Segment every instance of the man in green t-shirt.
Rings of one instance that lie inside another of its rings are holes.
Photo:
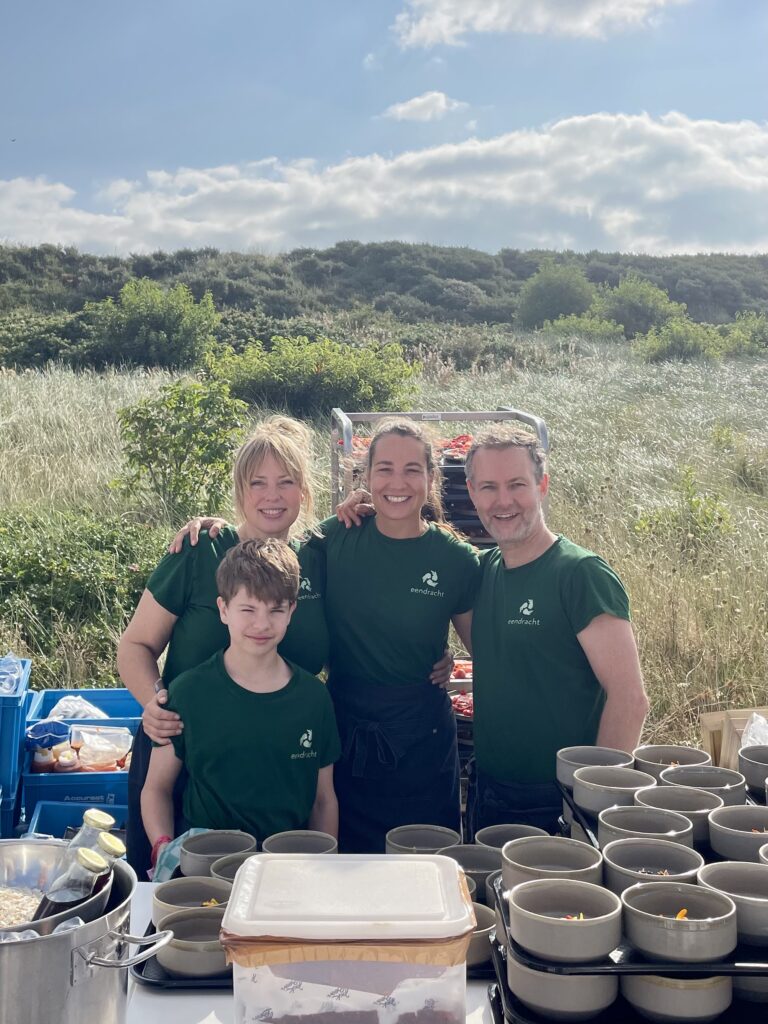
[[[216,573],[219,613],[229,632],[230,645],[196,667],[181,673],[171,682],[169,707],[180,714],[184,730],[169,744],[153,748],[141,799],[142,819],[152,850],[153,865],[162,846],[174,837],[173,786],[184,765],[189,775],[183,798],[184,819],[189,827],[240,828],[260,840],[282,830],[309,827],[337,836],[338,806],[333,785],[333,765],[341,751],[332,703],[324,685],[316,677],[281,658],[277,650],[296,606],[301,570],[295,553],[281,540],[247,540],[228,550]]]
[[[520,821],[555,831],[561,802],[554,784],[556,750],[568,745],[595,744],[631,751],[637,745],[648,706],[625,591],[618,577],[601,558],[548,529],[542,511],[549,484],[544,452],[535,436],[517,428],[499,428],[476,439],[465,462],[469,492],[485,529],[499,546],[484,553],[482,580],[474,608],[472,629],[475,763],[469,794],[469,823],[473,834],[484,825]]]

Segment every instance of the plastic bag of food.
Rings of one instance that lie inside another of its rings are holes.
[[[54,719],[108,719],[108,715],[102,710],[79,696],[69,695],[59,700],[49,713],[48,717]]]
[[[768,720],[760,714],[753,712],[746,725],[741,740],[741,747],[764,745],[768,745]]]
[[[28,727],[26,731],[26,748],[30,750],[51,749],[70,740],[70,726],[62,721],[44,719]]]
[[[133,736],[129,728],[119,727],[83,726],[72,726],[72,746],[80,745],[78,753],[82,768],[86,770],[114,770],[117,762],[123,761],[132,746]]]
[[[0,695],[10,695],[15,693],[21,680],[23,672],[23,667],[21,662],[10,650],[4,657],[0,658]]]

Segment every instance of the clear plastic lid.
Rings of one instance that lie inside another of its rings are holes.
[[[456,861],[439,855],[351,855],[259,854],[248,859],[238,870],[222,924],[223,930],[242,937],[269,937],[332,941],[371,939],[412,941],[445,939],[463,935],[474,928],[473,910],[460,883],[462,872]]]

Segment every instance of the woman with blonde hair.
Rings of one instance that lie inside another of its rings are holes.
[[[299,541],[302,529],[314,520],[314,500],[310,432],[302,423],[285,416],[273,416],[263,421],[239,449],[233,467],[234,501],[238,517],[238,527],[224,526],[212,536],[205,530],[193,543],[174,544],[152,574],[133,616],[120,639],[117,660],[120,677],[143,707],[142,723],[135,738],[129,776],[128,860],[141,876],[150,867],[150,849],[141,823],[140,794],[146,775],[152,741],[164,744],[184,729],[178,715],[164,708],[169,682],[185,670],[196,666],[229,643],[228,631],[218,615],[215,573],[226,552],[242,540],[275,538],[287,541],[297,554],[302,572],[297,607],[278,652],[285,658],[316,675],[328,661],[328,639],[323,600],[325,573],[323,554]],[[167,648],[162,674],[157,662]]]

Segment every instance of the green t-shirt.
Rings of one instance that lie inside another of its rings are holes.
[[[186,538],[180,554],[166,554],[148,580],[147,587],[159,604],[177,617],[170,640],[163,672],[164,681],[169,682],[181,673],[199,664],[230,643],[227,627],[221,622],[217,606],[216,571],[227,551],[239,542],[236,530],[226,526],[214,540],[202,531],[197,545],[191,546]],[[325,583],[325,568],[323,556],[315,549],[292,541],[291,546],[297,554],[302,571],[298,603],[285,636],[278,649],[283,657],[312,673],[318,673],[327,662],[329,642],[322,597]]]
[[[172,740],[177,757],[183,761],[190,775],[184,793],[183,811],[189,826],[219,829],[240,828],[261,839],[280,831],[306,827],[316,794],[318,771],[339,759],[340,745],[332,703],[324,683],[295,665],[288,685],[273,693],[253,693],[238,685],[226,672],[222,652],[218,652],[202,664],[176,678],[170,686],[169,706],[180,714],[185,725],[183,733]]]
[[[409,685],[427,680],[435,662],[443,656],[451,617],[472,608],[479,580],[479,564],[477,550],[433,525],[419,538],[393,539],[385,536],[377,529],[374,517],[365,519],[361,527],[348,529],[334,517],[320,523],[321,538],[313,537],[308,543],[326,551],[326,609],[331,641],[330,679],[365,680],[381,685]]]
[[[482,554],[482,582],[474,610],[472,627],[475,755],[478,769],[503,782],[546,782],[555,779],[555,752],[563,746],[595,743],[605,695],[576,636],[598,615],[607,613],[626,620],[630,618],[628,598],[620,579],[600,557],[560,536],[544,554],[524,566],[506,569],[498,547]]]

